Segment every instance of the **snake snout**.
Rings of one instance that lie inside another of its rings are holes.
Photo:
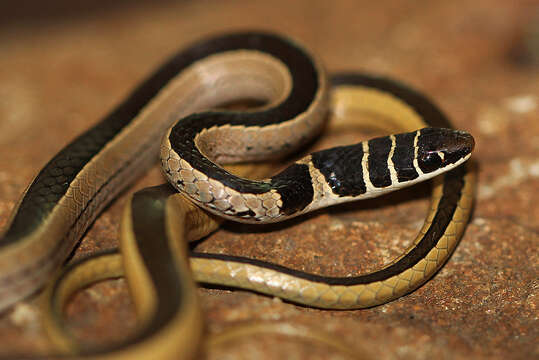
[[[448,130],[447,133],[444,131],[442,131],[443,134],[438,145],[440,149],[437,151],[442,151],[448,156],[452,157],[456,161],[465,157],[473,151],[475,144],[474,137],[473,139],[472,135],[464,131],[454,130]]]
[[[472,135],[464,131],[456,131],[457,135],[456,134],[457,139],[456,142],[460,148],[468,154],[470,154],[474,149],[475,145],[475,141]]]

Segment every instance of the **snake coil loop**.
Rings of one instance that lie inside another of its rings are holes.
[[[273,34],[251,32],[226,35],[202,41],[182,51],[165,63],[104,119],[61,150],[40,172],[23,196],[0,243],[0,311],[40,289],[63,262],[101,210],[134,179],[153,164],[159,153],[166,178],[184,195],[179,195],[168,185],[141,190],[130,199],[123,216],[120,239],[122,254],[111,252],[87,258],[63,271],[45,294],[45,325],[62,351],[116,358],[173,358],[194,356],[202,333],[201,318],[196,301],[194,281],[246,288],[314,307],[346,309],[368,307],[390,301],[417,288],[442,266],[458,243],[470,214],[473,196],[474,173],[464,164],[475,146],[472,136],[452,129],[447,119],[425,96],[393,80],[366,75],[342,74],[328,80],[318,60],[292,41]],[[184,242],[201,238],[218,227],[222,218],[255,223],[282,221],[329,205],[377,196],[435,177],[430,209],[420,233],[406,252],[379,271],[352,277],[333,277],[311,274],[257,260],[220,254],[187,253]],[[126,342],[101,349],[84,349],[62,332],[61,311],[70,294],[93,281],[125,274],[139,315],[140,331]],[[320,151],[299,160],[273,177],[255,181],[225,170],[221,164],[278,157],[293,153],[321,131],[329,109],[336,114],[376,114],[375,125],[397,133],[352,145]],[[267,102],[267,106],[251,111],[206,110],[245,97]],[[204,212],[185,198],[209,211]]]

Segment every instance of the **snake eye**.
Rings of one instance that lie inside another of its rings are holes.
[[[424,173],[429,173],[439,169],[442,167],[443,161],[439,154],[441,152],[437,151],[439,152],[427,152],[421,157],[418,160],[419,165],[421,169]]]

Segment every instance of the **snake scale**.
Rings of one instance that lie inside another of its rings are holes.
[[[463,233],[472,207],[474,172],[465,163],[475,146],[471,134],[453,129],[447,119],[425,96],[394,80],[357,73],[339,74],[328,80],[320,62],[296,42],[271,33],[244,32],[207,39],[180,51],[133,91],[130,96],[100,122],[62,149],[38,174],[23,195],[0,242],[0,311],[40,290],[62,264],[101,210],[160,156],[165,176],[181,195],[166,185],[139,191],[129,201],[122,220],[120,245],[122,254],[114,251],[89,257],[67,267],[45,291],[45,323],[59,347],[64,351],[98,357],[127,358],[150,356],[157,358],[194,357],[202,330],[193,280],[254,290],[313,307],[347,309],[368,307],[384,303],[410,292],[430,278],[449,257]],[[353,277],[326,277],[252,259],[221,254],[186,253],[185,242],[198,239],[217,229],[223,218],[241,222],[262,223],[281,221],[330,205],[378,196],[431,178],[435,180],[430,209],[419,235],[405,253],[378,271]],[[139,332],[123,343],[101,349],[87,349],[62,332],[61,311],[69,296],[81,287],[103,278],[126,275],[139,317]],[[375,126],[396,134],[309,154],[270,178],[252,180],[224,169],[223,164],[281,157],[292,154],[321,132],[330,107],[333,113],[379,113]],[[240,99],[254,99],[266,105],[249,111],[207,110]]]

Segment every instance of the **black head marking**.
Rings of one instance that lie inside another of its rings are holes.
[[[464,158],[472,152],[475,144],[473,137],[466,132],[462,131],[439,128],[426,128],[421,130],[417,144],[418,148],[417,153],[418,164],[421,170],[425,173],[429,173],[455,163]]]

